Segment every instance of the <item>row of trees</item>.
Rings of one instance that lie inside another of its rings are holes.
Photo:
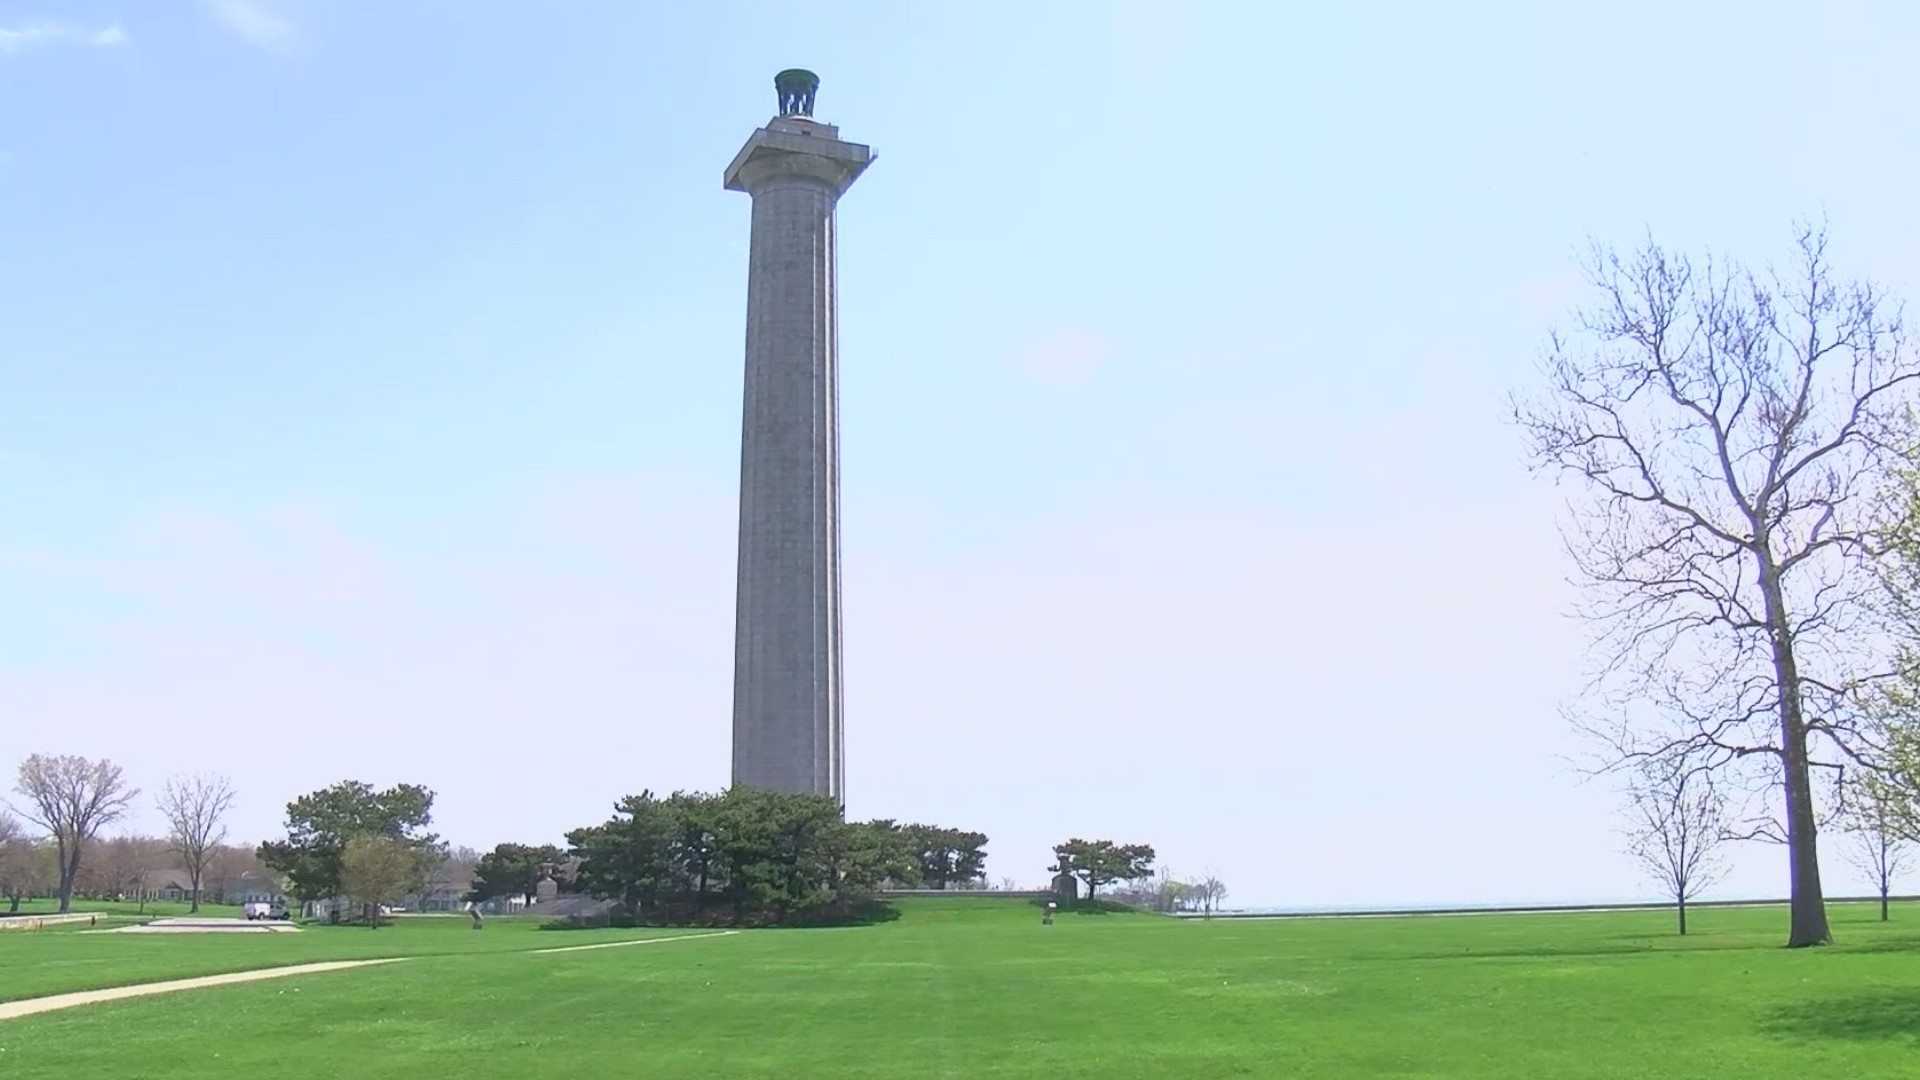
[[[80,868],[72,883],[71,896],[76,900],[111,900],[124,897],[144,898],[187,877],[175,845],[170,839],[157,836],[123,835],[93,838],[85,847]],[[28,898],[57,897],[59,857],[52,839],[37,837],[13,819],[0,817],[0,903],[8,913],[16,912]],[[242,891],[255,892],[276,883],[250,846],[223,843],[208,849],[198,894],[200,902],[216,904],[236,903]]]
[[[1688,905],[1719,881],[1727,867],[1723,857],[1725,845],[1743,835],[1726,793],[1715,785],[1713,774],[1676,767],[1672,761],[1655,759],[1641,764],[1628,790],[1625,830],[1629,850],[1651,879],[1675,902],[1679,935],[1688,934]],[[1915,834],[1910,818],[1911,798],[1872,772],[1863,772],[1845,784],[1831,824],[1847,838],[1846,857],[1871,885],[1879,901],[1881,921],[1889,920],[1894,884],[1911,865]]]
[[[120,845],[143,872],[159,860],[134,837],[102,845],[100,830],[124,817],[140,793],[127,782],[120,767],[108,760],[35,754],[19,763],[11,814],[0,809],[0,885],[15,909],[23,896],[45,888],[49,877],[62,914],[69,911],[76,890],[85,884],[89,854]],[[230,781],[218,776],[192,775],[168,779],[155,801],[169,829],[160,842],[190,880],[194,911],[198,909],[201,884],[226,835],[224,819],[235,797]],[[32,836],[13,814],[40,831]]]
[[[845,823],[831,799],[736,790],[716,795],[679,792],[663,798],[647,792],[620,800],[608,821],[568,832],[567,846],[503,843],[483,855],[450,849],[431,829],[434,794],[420,785],[403,784],[379,791],[360,781],[346,781],[294,800],[286,810],[286,836],[259,846],[260,861],[283,875],[288,893],[305,900],[349,897],[376,926],[380,907],[429,888],[436,879],[468,881],[464,898],[476,903],[509,896],[531,902],[541,881],[550,876],[563,891],[615,902],[627,920],[655,922],[787,923],[846,917],[860,912],[884,883],[943,888],[976,879],[984,872],[986,836],[975,832],[886,821]]]
[[[351,899],[377,924],[382,907],[456,881],[469,901],[515,896],[531,901],[541,880],[550,876],[564,889],[615,902],[634,921],[778,924],[842,918],[859,913],[882,887],[977,888],[985,881],[987,836],[975,831],[888,820],[846,822],[832,799],[735,789],[718,794],[676,792],[663,798],[648,792],[622,799],[608,821],[568,832],[566,847],[504,843],[484,855],[450,847],[431,829],[434,793],[414,783],[382,788],[346,780],[288,803],[284,836],[249,851],[223,843],[234,790],[224,778],[195,776],[168,781],[157,802],[171,829],[167,838],[99,837],[100,828],[124,816],[137,794],[112,762],[33,756],[21,765],[19,789],[30,800],[29,818],[47,834],[36,839],[11,818],[0,815],[0,895],[17,901],[52,884],[64,912],[74,896],[139,893],[151,871],[178,867],[187,876],[196,911],[210,873],[223,886],[248,869],[268,870],[298,900]],[[1155,856],[1152,847],[1073,839],[1055,847],[1053,872],[1078,879],[1092,899],[1103,886],[1149,878]],[[1212,906],[1225,892],[1216,879],[1190,883],[1164,876],[1146,907]]]
[[[469,849],[451,847],[431,830],[434,793],[421,785],[401,784],[381,790],[360,781],[343,781],[293,800],[286,809],[285,838],[264,843],[257,849],[260,860],[283,877],[288,894],[307,901],[347,898],[359,907],[370,927],[379,927],[382,909],[399,904],[402,899],[456,884],[464,890],[483,858]]]
[[[1196,912],[1209,916],[1218,910],[1228,893],[1225,883],[1216,875],[1211,873],[1195,878],[1182,878],[1163,867],[1156,873],[1111,889],[1107,899],[1141,909],[1163,913]]]
[[[1824,229],[1808,227],[1784,268],[1753,268],[1723,259],[1691,259],[1650,243],[1626,256],[1596,244],[1584,265],[1597,298],[1544,350],[1542,390],[1513,404],[1537,469],[1571,482],[1577,494],[1563,532],[1584,593],[1579,610],[1593,629],[1594,679],[1568,716],[1597,746],[1596,769],[1626,771],[1637,785],[1724,798],[1725,821],[1705,823],[1716,836],[1775,841],[1786,848],[1791,906],[1787,943],[1798,948],[1830,940],[1817,836],[1848,808],[1857,778],[1881,786],[1897,836],[1912,839],[1920,798],[1920,403],[1920,363],[1904,326],[1902,307],[1875,284],[1834,274]]]
[[[344,781],[296,799],[287,806],[284,839],[264,842],[257,851],[262,862],[283,875],[288,893],[309,901],[345,895],[367,903],[386,903],[423,885],[430,870],[445,859],[449,849],[430,830],[434,792],[419,785],[401,784],[380,791],[361,781]]]
[[[983,834],[882,820],[848,823],[832,798],[735,789],[716,794],[676,792],[661,798],[648,791],[619,800],[610,820],[567,833],[575,885],[582,893],[616,902],[626,918],[643,922],[699,924],[718,921],[759,925],[819,922],[856,916],[869,908],[878,889],[888,884],[941,888],[978,877],[984,869],[986,838]]]
[[[1072,838],[1054,847],[1055,862],[1048,870],[1054,874],[1072,877],[1085,887],[1087,900],[1097,899],[1098,890],[1103,886],[1118,882],[1136,882],[1151,874],[1155,853],[1152,847],[1144,844],[1118,844],[1108,840],[1088,840]]]
[[[500,898],[517,898],[526,903],[533,902],[539,882],[550,875],[563,890],[571,891],[575,883],[577,864],[564,850],[554,845],[530,845],[510,842],[500,844],[477,859],[467,900],[479,902]]]
[[[893,826],[892,841],[903,845],[908,859],[891,880],[896,885],[944,890],[957,887],[979,888],[984,880],[986,836],[982,833],[918,824]],[[581,869],[583,849],[564,849],[554,845],[504,843],[479,858],[468,899],[478,902],[509,896],[531,903],[540,881],[549,875],[564,892],[582,888]],[[693,820],[717,811],[711,807],[716,796],[677,793],[665,800],[672,812]],[[622,800],[621,813],[630,815],[629,800]]]
[[[1100,888],[1112,885],[1105,897],[1108,901],[1152,911],[1167,913],[1192,911],[1211,915],[1228,894],[1227,885],[1212,873],[1193,879],[1182,879],[1163,867],[1156,873],[1153,866],[1157,854],[1150,845],[1074,838],[1054,846],[1055,862],[1049,869],[1057,875],[1070,877],[1085,888],[1088,901],[1098,901]]]
[[[282,884],[290,895],[306,899],[351,897],[377,909],[403,897],[459,882],[462,889],[478,856],[467,849],[451,849],[429,831],[433,793],[414,784],[382,790],[351,780],[296,799],[287,808],[287,838],[251,848],[226,843],[225,818],[234,801],[234,789],[224,777],[196,775],[170,778],[154,801],[169,829],[164,837],[100,836],[102,828],[124,818],[139,794],[111,761],[35,755],[19,767],[20,816],[41,830],[38,836],[13,817],[0,812],[0,895],[14,911],[26,897],[51,893],[66,912],[74,898],[144,897],[160,871],[180,871],[195,912],[203,899],[227,903],[226,890],[252,875]]]

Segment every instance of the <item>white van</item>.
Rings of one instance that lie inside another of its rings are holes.
[[[286,908],[283,902],[275,901],[273,902],[251,902],[243,905],[243,912],[244,918],[251,921],[264,920],[286,920],[288,916]]]

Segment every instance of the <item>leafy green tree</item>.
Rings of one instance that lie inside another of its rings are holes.
[[[1074,838],[1063,844],[1054,845],[1054,865],[1047,870],[1051,872],[1072,874],[1087,886],[1087,899],[1095,899],[1102,885],[1117,882],[1136,882],[1154,870],[1154,849],[1146,844],[1115,844],[1110,840],[1081,840]]]
[[[519,896],[531,904],[546,866],[564,867],[568,855],[558,847],[550,844],[537,846],[503,842],[479,858],[473,873],[472,887],[466,899],[476,903],[501,897]]]
[[[677,792],[663,799],[646,792],[621,800],[609,821],[567,833],[571,852],[580,859],[578,884],[590,895],[618,902],[629,916],[658,922],[705,921],[717,916],[739,923],[784,923],[853,914],[871,902],[878,884],[918,874],[919,853],[907,830],[892,821],[845,822],[832,798],[741,789],[712,795]]]
[[[711,890],[720,877],[723,862],[718,846],[716,797],[701,793],[676,792],[668,798],[674,827],[669,856],[678,876],[678,890],[688,901],[696,913],[705,911],[711,899]]]
[[[382,906],[394,904],[402,897],[419,889],[433,854],[406,840],[377,833],[362,833],[349,837],[343,846],[340,863],[340,890],[365,908],[370,928],[378,928]]]
[[[678,831],[674,805],[646,791],[616,803],[614,818],[601,825],[572,830],[566,836],[573,853],[581,859],[577,881],[588,894],[618,901],[630,917],[639,917],[643,910],[665,905],[674,880],[672,850]]]
[[[915,826],[902,826],[889,819],[877,819],[872,821],[847,824],[840,858],[840,879],[856,887],[873,890],[886,881],[918,883],[922,880],[923,865],[913,832]]]
[[[1068,873],[1078,878],[1087,887],[1087,899],[1093,900],[1101,886],[1117,881],[1134,881],[1147,877],[1151,872],[1155,854],[1152,846],[1139,844],[1118,845],[1108,840],[1086,840],[1075,838],[1055,846],[1056,863],[1048,869],[1054,873]]]
[[[305,900],[320,899],[343,894],[343,861],[348,840],[360,836],[383,836],[423,854],[444,849],[437,836],[427,831],[432,819],[433,791],[418,785],[402,784],[380,791],[360,781],[344,781],[290,802],[286,812],[286,839],[262,844],[257,852],[262,864],[284,875],[288,892]]]
[[[1878,564],[1881,608],[1891,615],[1889,623],[1900,641],[1891,677],[1881,680],[1864,694],[1865,729],[1877,754],[1862,763],[1868,766],[1846,794],[1853,814],[1868,809],[1890,834],[1906,842],[1920,842],[1920,447],[1909,451],[1909,464],[1894,475]]]
[[[1864,772],[1850,781],[1843,797],[1845,812],[1843,826],[1854,842],[1849,853],[1852,862],[1873,884],[1880,901],[1880,917],[1883,922],[1890,919],[1890,897],[1895,881],[1911,864],[1913,832],[1912,797],[1883,774]]]
[[[1889,729],[1883,726],[1886,745],[1885,766],[1877,778],[1880,788],[1879,797],[1889,830],[1906,842],[1920,843],[1920,709],[1915,709],[1904,722]]]
[[[719,850],[725,862],[727,882],[726,895],[739,919],[756,912],[781,921],[827,908],[835,898],[830,874],[836,842],[845,826],[837,803],[828,796],[785,794],[737,788],[717,799]]]
[[[985,846],[989,839],[982,833],[917,824],[906,826],[905,833],[913,845],[919,866],[918,879],[925,887],[944,890],[959,882],[973,882],[983,874],[986,860]]]

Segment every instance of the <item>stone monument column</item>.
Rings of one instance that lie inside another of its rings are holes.
[[[739,530],[732,774],[735,785],[784,792],[829,795],[844,808],[841,641],[836,253],[836,202],[873,159],[869,147],[840,140],[837,128],[811,117],[818,80],[811,72],[788,70],[775,77],[780,114],[753,133],[725,172],[725,187],[752,198]]]

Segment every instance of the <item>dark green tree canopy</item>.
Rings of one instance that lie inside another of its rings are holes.
[[[1150,875],[1155,853],[1151,846],[1142,844],[1118,845],[1108,840],[1086,840],[1075,838],[1055,846],[1056,863],[1048,869],[1054,873],[1070,873],[1087,886],[1089,900],[1095,896],[1100,886],[1116,881],[1135,881]]]
[[[568,856],[561,848],[550,844],[537,846],[503,842],[482,856],[475,867],[472,887],[466,899],[477,902],[503,897],[519,896],[531,903],[547,866],[553,866],[556,880],[564,885],[567,881]]]
[[[650,922],[714,922],[765,924],[830,920],[854,913],[873,903],[875,890],[885,881],[917,880],[922,864],[914,832],[891,821],[845,822],[832,798],[735,789],[717,795],[678,793],[662,798],[646,792],[620,800],[607,822],[570,831],[567,837],[572,853],[580,859],[579,887],[588,894],[618,902],[629,917]],[[948,859],[946,866],[965,865],[965,860]]]
[[[264,865],[285,875],[289,892],[304,899],[321,899],[342,893],[342,861],[347,841],[355,837],[380,836],[405,844],[424,856],[442,849],[439,837],[429,832],[434,792],[420,785],[402,784],[380,791],[361,781],[344,781],[292,801],[286,809],[286,839],[262,844],[257,853]]]
[[[905,826],[905,834],[913,848],[918,868],[917,878],[919,883],[929,888],[946,889],[957,883],[974,881],[983,874],[985,866],[987,837],[982,833],[918,824]]]

